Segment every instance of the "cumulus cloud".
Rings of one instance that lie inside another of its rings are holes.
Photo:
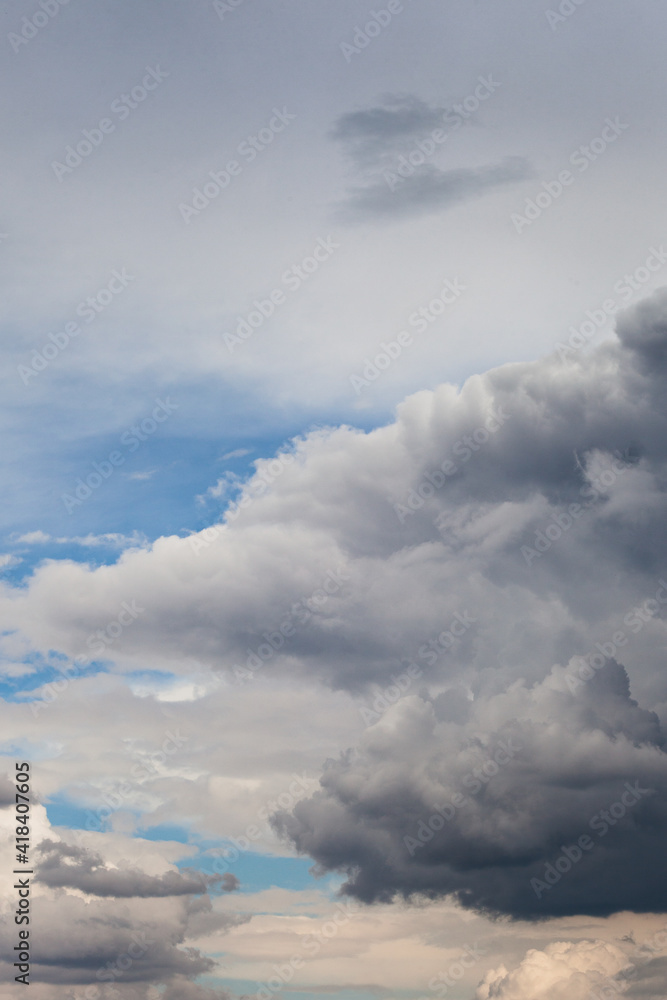
[[[561,670],[529,689],[521,680],[495,696],[487,693],[472,703],[467,724],[439,720],[438,703],[408,695],[367,732],[359,747],[328,766],[321,779],[322,790],[296,806],[292,815],[277,815],[275,825],[324,868],[348,871],[345,890],[368,902],[421,894],[430,897],[453,894],[463,906],[525,918],[584,913],[603,915],[626,908],[642,911],[659,910],[667,887],[667,873],[662,862],[662,830],[667,817],[667,756],[662,749],[664,738],[657,718],[630,698],[625,670],[612,662],[578,693],[568,692]],[[576,846],[584,835],[587,847]],[[610,866],[619,872],[610,880]]]
[[[170,983],[173,977],[192,979],[215,968],[216,962],[186,943],[193,935],[190,926],[190,907],[188,898],[137,901],[131,904],[111,898],[87,901],[67,892],[55,896],[37,895],[34,900],[35,908],[39,907],[40,942],[33,959],[32,974],[35,981],[56,984],[87,984]],[[3,955],[11,954],[11,930],[2,933]],[[225,924],[225,930],[239,922],[230,917]],[[212,923],[220,933],[222,922],[218,920]]]
[[[616,983],[616,975],[628,965],[627,957],[623,950],[611,944],[600,941],[582,941],[578,942],[554,942],[543,950],[531,949],[517,968],[510,972],[503,966],[489,972],[476,992],[476,1000],[587,1000],[602,987],[609,989],[610,981],[617,986],[616,996],[626,992],[624,986]]]
[[[82,996],[96,1000],[155,1000],[154,986],[184,988],[200,975],[214,972],[218,964],[198,947],[201,939],[219,938],[251,918],[219,905],[225,895],[239,885],[233,874],[211,878],[189,870],[163,872],[169,860],[182,855],[184,845],[136,839],[116,833],[98,834],[52,827],[43,806],[34,803],[31,812],[31,836],[35,843],[31,856],[36,874],[30,875],[31,933],[40,938],[31,960],[31,985],[38,998]],[[17,941],[14,921],[4,920],[0,929],[1,973],[5,982],[16,974],[9,958]],[[3,863],[8,870],[14,858],[9,835],[2,838]],[[3,833],[10,834],[13,816],[2,813]],[[92,993],[80,994],[77,987],[95,987]],[[160,874],[147,874],[145,867]]]
[[[623,997],[647,1000],[663,1000],[666,963],[664,955],[666,937],[664,928],[636,946],[632,934],[609,940],[585,938],[573,941],[558,940],[540,948],[531,948],[513,969],[508,970],[505,964],[487,971],[475,994],[476,1000],[610,1000]]]
[[[347,890],[366,900],[452,894],[464,905],[521,918],[661,907],[667,875],[658,844],[665,813],[667,679],[664,672],[665,470],[667,431],[663,372],[656,359],[667,303],[664,291],[619,318],[619,338],[588,352],[568,350],[535,362],[503,366],[468,380],[460,390],[448,385],[410,397],[399,407],[395,422],[366,434],[349,427],[319,430],[294,443],[294,460],[240,511],[229,512],[225,524],[187,538],[162,538],[145,550],[127,551],[115,565],[93,568],[64,561],[46,561],[22,589],[2,588],[0,612],[24,641],[75,656],[99,627],[116,619],[123,602],[136,600],[144,610],[114,641],[109,653],[122,671],[150,664],[182,673],[208,666],[232,683],[262,677],[338,689],[367,704],[413,664],[413,679],[404,698],[323,774],[321,792],[277,820],[283,834],[326,869],[348,872]],[[434,836],[411,854],[405,843],[464,780],[511,739],[523,747]],[[595,843],[554,885],[546,877],[549,868],[584,833]],[[589,823],[610,808],[626,810],[602,837]],[[641,789],[636,802],[619,807],[628,785]]]

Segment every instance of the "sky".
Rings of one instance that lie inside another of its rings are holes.
[[[1,999],[22,996],[13,957],[22,940],[17,922],[16,763],[29,762],[30,976],[33,1000],[578,1000],[621,997],[662,1000],[667,993],[667,677],[667,551],[663,527],[667,497],[667,209],[664,198],[665,136],[660,121],[667,11],[653,0],[504,0],[335,0],[34,0],[2,0],[0,99],[4,140],[0,235],[3,477],[0,511]]]

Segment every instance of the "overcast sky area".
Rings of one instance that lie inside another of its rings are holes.
[[[14,974],[15,761],[31,762],[31,1000],[385,1000],[663,1000],[667,993],[667,536],[667,206],[664,196],[667,9],[656,0],[318,0],[0,0],[3,190],[0,214],[2,401],[0,649],[1,1000],[23,996]]]

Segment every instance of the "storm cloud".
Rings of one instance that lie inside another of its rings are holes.
[[[321,779],[322,790],[296,806],[292,816],[280,815],[273,822],[302,851],[315,859],[322,869],[348,872],[343,890],[367,902],[403,897],[453,895],[464,907],[526,919],[582,913],[600,916],[624,909],[659,911],[667,886],[667,870],[662,859],[662,830],[667,817],[667,755],[663,751],[664,736],[656,715],[640,708],[630,696],[625,670],[612,660],[580,690],[569,692],[564,670],[557,669],[541,684],[529,687],[520,681],[494,696],[485,691],[472,701],[466,725],[438,720],[438,703],[408,695],[368,731],[359,747],[328,766]]]

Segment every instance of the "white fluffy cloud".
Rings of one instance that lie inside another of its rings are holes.
[[[543,950],[531,949],[518,967],[510,972],[503,966],[487,973],[483,983],[476,991],[476,1000],[587,1000],[603,987],[607,991],[611,988],[619,995],[625,993],[625,985],[616,981],[616,975],[629,965],[627,955],[618,947],[602,941],[582,941],[578,942],[554,942]]]

